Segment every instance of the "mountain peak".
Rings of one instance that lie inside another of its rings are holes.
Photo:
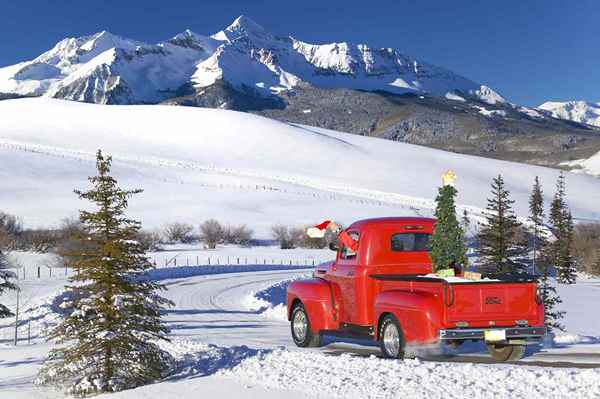
[[[234,20],[232,24],[230,24],[225,30],[232,31],[238,31],[240,30],[248,32],[265,32],[265,29],[260,25],[254,21],[250,18],[244,15],[240,15],[239,17]]]
[[[232,41],[240,37],[267,37],[271,35],[260,25],[245,15],[241,15],[232,22],[223,32],[226,37],[231,41]]]

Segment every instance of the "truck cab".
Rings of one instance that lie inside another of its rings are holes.
[[[294,342],[301,347],[320,346],[322,335],[357,337],[363,337],[377,341],[386,357],[403,358],[407,345],[419,345],[445,343],[455,346],[467,340],[484,340],[491,355],[499,361],[516,360],[522,356],[526,344],[538,341],[545,335],[544,310],[538,295],[535,277],[527,275],[496,276],[476,280],[454,277],[441,278],[433,274],[430,256],[430,240],[435,224],[435,219],[416,217],[395,217],[357,221],[345,230],[359,244],[356,252],[344,246],[337,248],[336,261],[317,266],[312,279],[293,281],[287,288],[288,317]]]

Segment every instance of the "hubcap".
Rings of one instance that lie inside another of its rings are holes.
[[[300,310],[294,314],[293,323],[293,329],[295,337],[299,341],[304,341],[306,337],[308,328],[308,324],[306,315],[305,315],[304,311]]]
[[[383,342],[387,353],[395,357],[398,355],[400,348],[400,339],[398,330],[395,325],[391,323],[385,326],[383,337]]]

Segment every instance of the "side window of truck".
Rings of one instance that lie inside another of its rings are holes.
[[[430,242],[431,235],[427,233],[398,233],[392,235],[391,240],[391,250],[394,252],[414,252],[431,251],[431,247]]]
[[[340,258],[343,259],[352,259],[356,257],[357,253],[353,251],[349,248],[345,246],[342,246],[340,250]],[[350,232],[348,233],[354,240],[358,241],[360,235],[356,232]]]

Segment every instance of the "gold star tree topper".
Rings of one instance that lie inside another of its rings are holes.
[[[443,174],[442,177],[443,186],[448,186],[446,185],[454,186],[454,184],[457,178],[456,174],[451,170],[449,170]]]

